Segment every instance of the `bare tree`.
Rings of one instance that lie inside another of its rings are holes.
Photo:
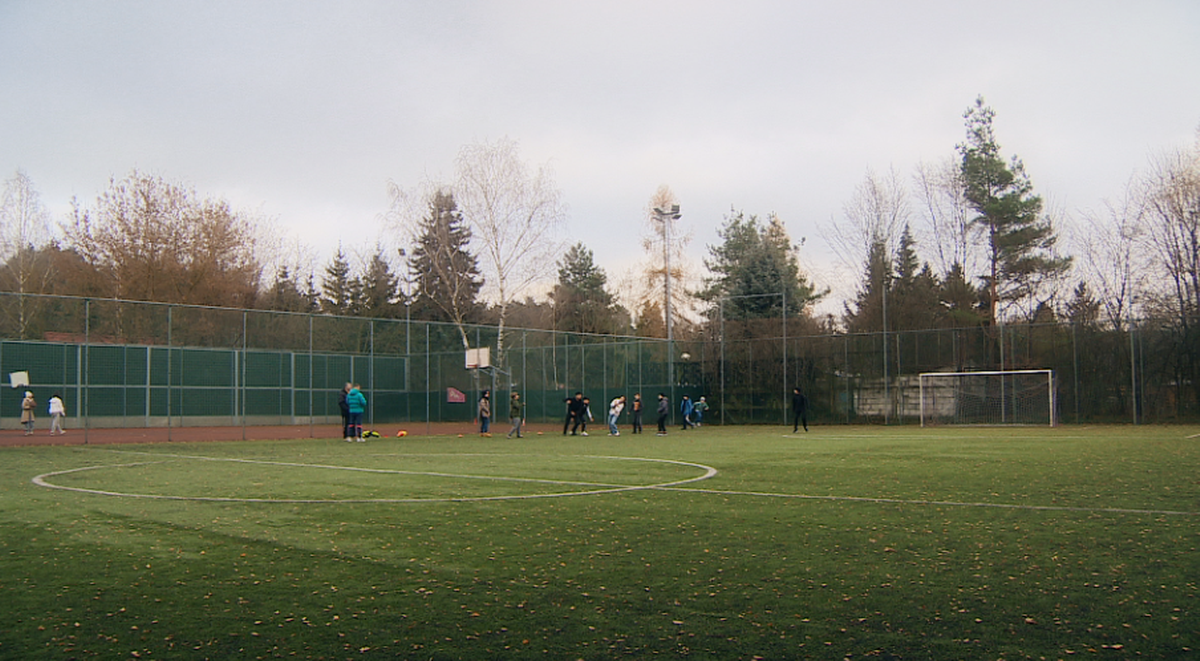
[[[18,169],[12,178],[5,181],[0,208],[0,283],[6,289],[21,294],[16,305],[16,326],[20,337],[26,337],[31,317],[36,311],[37,301],[22,295],[33,293],[44,293],[53,273],[48,261],[38,259],[38,252],[50,241],[49,216],[32,181],[24,171]]]
[[[1200,139],[1191,149],[1163,156],[1157,160],[1148,178],[1149,189],[1146,201],[1147,238],[1154,251],[1168,290],[1166,297],[1172,310],[1178,317],[1186,331],[1200,313]]]
[[[1096,293],[1107,320],[1114,327],[1120,329],[1131,314],[1135,293],[1146,289],[1146,282],[1150,272],[1148,253],[1144,248],[1146,207],[1145,188],[1136,180],[1130,180],[1122,197],[1114,201],[1105,200],[1101,212],[1084,212],[1080,226],[1075,227],[1073,233],[1075,248],[1083,258],[1075,265],[1078,272]]]
[[[554,277],[557,257],[563,252],[558,232],[566,217],[566,209],[549,167],[545,165],[532,169],[521,159],[516,141],[504,138],[494,142],[485,142],[463,146],[456,160],[456,177],[454,196],[472,232],[473,242],[477,245],[487,293],[494,298],[499,312],[498,335],[495,363],[504,365],[504,332],[509,304],[523,296],[533,283]]]
[[[1176,346],[1175,381],[1180,384],[1190,384],[1192,406],[1200,401],[1200,133],[1194,146],[1158,158],[1148,178],[1148,190],[1146,209],[1147,240],[1155,256],[1156,273],[1161,284],[1151,301],[1162,311],[1165,323],[1174,337]],[[1184,408],[1186,399],[1181,396],[1177,401],[1177,407]]]
[[[863,180],[856,188],[852,198],[843,205],[844,222],[821,228],[826,239],[845,266],[857,270],[865,264],[873,248],[880,247],[888,254],[894,254],[902,230],[911,216],[907,192],[895,169],[890,169],[882,178],[869,168]]]
[[[263,272],[255,253],[256,242],[253,221],[232,209],[224,200],[200,199],[192,189],[135,171],[123,180],[113,180],[91,209],[83,209],[76,201],[72,223],[64,227],[67,243],[104,278],[102,294],[117,298],[208,305],[252,307]]]
[[[983,260],[982,241],[982,229],[971,222],[972,214],[965,196],[960,164],[952,157],[938,164],[919,163],[914,176],[915,194],[926,226],[920,237],[922,245],[932,246],[936,253],[933,260],[942,278],[953,271],[956,265],[965,273],[977,273]]]
[[[880,291],[889,285],[891,271],[890,256],[895,254],[901,232],[909,220],[911,214],[904,184],[893,168],[883,177],[868,168],[863,180],[857,185],[852,196],[843,206],[843,216],[840,222],[819,226],[819,230],[838,258],[840,264],[838,268],[848,274],[860,274],[868,280],[860,283],[860,289]],[[840,279],[841,294],[845,296],[849,285],[855,279],[851,276]]]

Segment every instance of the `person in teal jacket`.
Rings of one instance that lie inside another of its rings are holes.
[[[362,424],[363,414],[367,406],[366,397],[361,393],[359,384],[353,384],[350,390],[346,395],[346,399],[349,412],[349,422],[348,429],[352,436],[346,439],[347,441],[356,440],[359,442],[364,442],[362,434]]]

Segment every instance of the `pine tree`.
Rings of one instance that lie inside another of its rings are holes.
[[[910,228],[906,225],[901,232],[895,260],[895,277],[890,295],[893,304],[889,310],[889,330],[912,330],[928,328],[937,318],[941,310],[938,299],[939,284],[929,264],[921,264],[916,251],[916,242],[911,233]]]
[[[861,333],[894,330],[894,323],[888,323],[889,302],[893,311],[895,307],[894,301],[890,301],[893,277],[891,259],[888,254],[886,244],[882,241],[874,241],[868,252],[866,267],[861,287],[853,304],[853,309],[847,304],[846,319],[847,328],[850,332]]]
[[[271,310],[293,312],[312,312],[311,302],[305,292],[301,291],[299,284],[294,278],[287,266],[281,266],[276,272],[275,279],[265,295],[264,308]]]
[[[954,263],[942,284],[939,297],[945,318],[950,327],[963,328],[981,325],[986,319],[987,303],[985,295],[969,282],[961,265]]]
[[[361,295],[361,282],[351,274],[351,267],[340,244],[338,250],[325,270],[321,285],[320,309],[323,313],[338,315],[355,315],[359,311]]]
[[[402,309],[399,279],[391,270],[390,266],[383,256],[382,249],[377,248],[361,279],[362,285],[361,315],[366,317],[385,318],[398,318]]]
[[[593,253],[580,242],[571,247],[559,262],[558,274],[559,278],[552,295],[555,305],[556,328],[560,330],[594,333],[613,333],[621,330],[628,317],[614,302],[614,298],[606,289],[607,277],[603,270],[594,263]]]
[[[773,215],[764,228],[755,216],[738,212],[727,217],[726,224],[717,232],[723,241],[721,245],[709,247],[710,258],[704,263],[715,276],[706,280],[707,288],[699,294],[700,298],[720,307],[721,299],[725,299],[723,307],[726,318],[754,318],[777,317],[782,314],[785,295],[788,315],[795,316],[820,296],[800,270],[789,236],[779,219]]]
[[[477,300],[482,283],[477,259],[468,249],[471,233],[458,209],[452,194],[440,191],[431,196],[428,215],[421,221],[418,238],[409,260],[409,271],[418,289],[412,308],[413,316],[434,321],[447,321],[457,324],[465,349],[470,347],[464,324],[476,320],[481,307]]]
[[[1054,257],[1052,250],[1057,239],[1050,222],[1042,214],[1042,198],[1032,193],[1033,188],[1020,159],[1015,157],[1007,164],[1002,160],[993,129],[994,112],[980,96],[965,113],[967,141],[959,146],[966,201],[977,215],[972,222],[983,228],[988,240],[989,272],[982,276],[988,290],[988,321],[995,325],[1000,303],[1026,300],[1043,281],[1065,272],[1070,264],[1069,258]]]

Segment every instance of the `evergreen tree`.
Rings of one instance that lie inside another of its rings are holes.
[[[390,266],[383,256],[382,249],[377,248],[361,279],[362,287],[361,316],[380,318],[398,318],[403,308],[398,276],[393,273]]]
[[[978,326],[986,320],[987,304],[986,296],[969,282],[961,265],[954,263],[945,278],[940,289],[940,302],[949,326],[960,328]]]
[[[560,330],[595,333],[612,333],[621,331],[628,316],[615,304],[613,296],[606,290],[607,277],[603,270],[594,263],[592,252],[580,242],[570,247],[558,264],[558,281],[552,295],[555,306],[556,328]]]
[[[1021,301],[1031,296],[1043,281],[1065,272],[1070,263],[1069,258],[1058,258],[1051,253],[1057,238],[1050,223],[1042,214],[1042,198],[1032,193],[1033,188],[1020,159],[1013,157],[1007,165],[1002,158],[993,130],[994,111],[980,97],[964,114],[968,140],[958,147],[961,156],[962,180],[967,202],[976,215],[972,222],[983,229],[988,239],[989,272],[983,275],[988,295],[988,321],[995,324],[1000,303]]]
[[[633,326],[634,334],[639,337],[647,337],[660,338],[666,336],[665,318],[662,306],[657,300],[646,300],[638,311],[637,319]]]
[[[1086,282],[1081,281],[1074,290],[1072,299],[1067,302],[1065,312],[1067,318],[1072,324],[1082,328],[1094,329],[1098,327],[1102,309],[1102,305],[1091,293]]]
[[[789,236],[779,219],[772,215],[766,226],[761,225],[756,216],[745,216],[741,211],[730,215],[718,233],[723,241],[721,245],[709,247],[710,258],[704,262],[714,276],[706,280],[707,288],[698,295],[713,305],[713,313],[724,298],[724,313],[727,318],[760,318],[781,316],[785,297],[788,315],[795,316],[820,297],[801,272]]]
[[[472,234],[458,209],[452,193],[438,191],[430,198],[428,215],[421,221],[417,242],[410,257],[408,266],[418,290],[412,308],[412,315],[428,320],[453,322],[457,325],[465,348],[470,347],[464,324],[475,320],[482,311],[477,299],[482,283],[477,259],[468,249]]]
[[[894,330],[894,323],[888,323],[889,312],[894,315],[895,301],[890,301],[893,277],[891,259],[887,253],[887,246],[882,240],[873,242],[868,253],[866,267],[862,285],[851,308],[848,303],[846,313],[846,327],[851,332],[861,333]]]
[[[325,269],[325,273],[321,285],[320,310],[326,314],[343,315],[356,315],[359,311],[361,295],[361,282],[351,274],[351,267],[340,245],[338,250],[331,262]]]
[[[901,234],[895,260],[895,276],[889,296],[889,330],[912,330],[928,328],[935,324],[941,310],[939,302],[939,284],[929,264],[921,264],[916,251],[916,242],[906,224]]]
[[[299,285],[286,266],[280,266],[276,272],[274,280],[264,297],[263,304],[264,308],[270,310],[293,312],[313,312],[311,302],[306,293],[301,290]]]

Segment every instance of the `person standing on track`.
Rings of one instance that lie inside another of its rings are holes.
[[[48,412],[51,416],[50,435],[61,435],[66,433],[63,429],[63,419],[65,415],[65,406],[60,394],[55,392],[48,402]]]
[[[512,438],[514,434],[518,438],[522,438],[521,429],[524,421],[525,413],[524,415],[525,406],[517,392],[512,392],[510,400],[510,419],[512,427],[506,438]]]
[[[352,431],[350,428],[350,421],[349,408],[347,400],[347,396],[352,387],[351,383],[347,382],[339,394],[338,403],[342,418],[342,424],[343,440],[348,441],[352,441]]]
[[[490,390],[484,390],[478,403],[477,414],[480,425],[480,436],[490,437],[490,423],[491,411]]]
[[[362,422],[363,414],[366,408],[367,402],[365,397],[361,392],[358,384],[352,384],[350,389],[346,396],[349,415],[349,419],[348,428],[351,435],[346,440],[351,441],[366,442],[362,435]]]
[[[663,436],[667,436],[666,423],[669,413],[670,407],[669,399],[661,391],[658,395],[657,417],[657,425],[658,431],[656,435]]]
[[[22,411],[20,420],[25,429],[25,435],[32,435],[36,418],[35,410],[36,408],[36,401],[31,391],[25,391],[21,406]]]
[[[792,407],[794,416],[793,427],[793,433],[797,432],[801,423],[806,433],[808,432],[806,412],[807,414],[808,401],[806,397],[798,386],[793,389],[792,402]]]

